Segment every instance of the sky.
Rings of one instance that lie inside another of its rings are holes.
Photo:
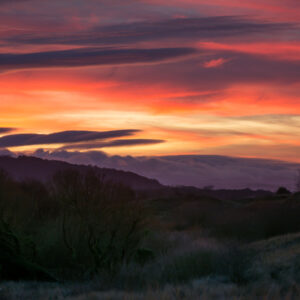
[[[204,154],[275,159],[300,162],[300,0],[74,0],[0,0],[0,148],[16,151],[34,151],[39,148],[78,151],[100,150],[110,154],[141,156]]]

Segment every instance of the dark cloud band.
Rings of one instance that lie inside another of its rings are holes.
[[[9,4],[21,3],[23,2],[30,1],[28,0],[0,0],[0,5]]]
[[[35,145],[58,144],[78,143],[81,142],[93,141],[112,138],[116,138],[121,137],[130,136],[140,131],[138,130],[133,130],[129,129],[127,130],[120,130],[100,132],[92,131],[68,131],[60,132],[49,134],[21,134],[7,135],[0,138],[0,148],[8,147],[25,146]]]
[[[105,142],[86,143],[74,144],[65,146],[61,148],[60,149],[60,150],[64,150],[77,149],[77,150],[84,149],[97,149],[111,147],[133,146],[144,145],[157,144],[165,142],[164,140],[152,139],[119,139],[117,140],[116,140]]]
[[[0,54],[0,70],[35,68],[56,67],[76,67],[85,66],[108,65],[124,64],[141,63],[141,62],[148,63],[190,55],[197,52],[197,50],[190,48],[168,48],[146,49],[110,49],[88,48],[81,49],[77,49],[58,51],[44,52],[21,54]]]
[[[11,132],[16,129],[13,128],[1,127],[0,127],[0,134]]]
[[[240,17],[230,16],[214,16],[212,17],[188,18],[177,18],[169,19],[153,22],[146,21],[113,25],[109,26],[94,27],[87,31],[82,31],[75,34],[63,35],[58,33],[53,35],[28,33],[25,37],[23,32],[19,35],[15,35],[7,39],[7,42],[13,43],[47,45],[52,44],[75,45],[99,45],[122,44],[126,44],[144,41],[167,39],[169,38],[182,39],[192,38],[193,39],[221,38],[233,36],[244,36],[250,34],[267,33],[295,28],[295,24],[283,23],[271,23],[244,19]]]

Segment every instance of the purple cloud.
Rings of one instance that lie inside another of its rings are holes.
[[[184,61],[171,62],[166,64],[154,65],[149,65],[143,68],[138,67],[133,65],[125,69],[119,69],[117,73],[113,74],[115,80],[124,84],[130,84],[132,88],[141,86],[141,84],[153,86],[157,85],[171,87],[179,87],[196,92],[211,90],[213,91],[213,95],[196,96],[192,98],[183,99],[178,99],[178,101],[196,102],[197,101],[215,101],[214,95],[233,84],[264,83],[289,85],[299,82],[300,74],[300,61],[291,61],[275,59],[271,57],[244,54],[221,51],[217,53],[217,57],[221,56],[228,61],[222,68],[204,68],[203,63],[210,57],[214,57],[215,53],[211,53],[199,52],[203,55],[194,56]],[[105,74],[96,71],[92,73],[97,80],[104,79]]]
[[[97,26],[86,31],[77,32],[76,34],[62,34],[58,33],[53,35],[30,33],[24,36],[23,32],[19,35],[14,35],[6,39],[9,43],[38,44],[53,44],[76,45],[95,45],[124,44],[155,40],[170,39],[206,39],[230,37],[243,37],[246,35],[289,30],[295,29],[295,25],[291,23],[275,23],[249,20],[234,16],[211,16],[209,17],[187,18],[176,18],[157,21],[146,21],[118,24],[107,26]]]
[[[7,135],[0,138],[0,148],[8,147],[23,146],[35,145],[50,144],[58,144],[77,143],[81,142],[113,138],[121,137],[130,136],[140,131],[133,129],[127,129],[125,130],[120,130],[99,132],[95,131],[66,131],[49,134],[21,134]]]
[[[20,54],[9,54],[11,53],[0,54],[0,70],[33,68],[58,67],[77,67],[84,66],[107,65],[130,64],[138,63],[142,62],[147,63],[155,62],[185,56],[193,54],[197,52],[197,50],[190,48],[167,48],[145,49],[124,49],[84,48],[82,49],[74,49],[68,50],[43,52]]]
[[[0,127],[0,134],[5,133],[6,133],[16,130],[14,128]]]
[[[111,147],[131,146],[144,145],[156,144],[165,142],[164,140],[152,139],[117,139],[119,140],[115,140],[106,142],[104,142],[84,143],[68,145],[64,146],[60,148],[61,150],[72,149],[93,149]]]

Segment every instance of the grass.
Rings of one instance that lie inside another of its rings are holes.
[[[254,262],[254,267],[258,269],[258,273],[262,279],[273,279],[281,282],[298,281],[300,280],[300,233],[290,234],[269,239],[253,243],[249,245],[249,248],[254,250],[257,254],[257,258]]]
[[[91,280],[85,281],[72,281],[56,283],[26,282],[1,282],[0,287],[0,300],[54,299],[86,300],[103,299],[147,299],[151,300],[170,299],[239,299],[243,300],[258,299],[281,299],[285,300],[300,299],[300,289],[298,273],[299,265],[295,264],[298,260],[300,251],[300,233],[281,236],[248,244],[235,244],[204,236],[198,235],[194,232],[169,232],[168,235],[156,237],[157,247],[159,239],[163,239],[165,243],[158,251],[155,258],[144,265],[134,263],[124,264],[120,271],[113,278],[109,277],[105,273],[99,274]],[[166,244],[170,245],[166,251]],[[153,241],[153,236],[148,242]]]
[[[300,285],[295,283],[290,285],[288,288],[277,283],[263,283],[259,285],[242,287],[231,283],[226,283],[210,278],[202,280],[196,280],[184,285],[169,285],[159,289],[152,288],[139,292],[122,291],[118,290],[102,291],[97,287],[97,283],[93,282],[67,285],[55,284],[44,284],[32,282],[30,283],[15,283],[9,282],[0,284],[0,297],[4,300],[60,300],[64,299],[71,300],[127,300],[188,300],[192,299],[211,300],[221,299],[240,300],[251,300],[255,299],[270,300],[295,300],[300,298]]]

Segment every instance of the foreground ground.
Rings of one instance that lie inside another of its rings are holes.
[[[27,181],[17,181],[0,171],[0,300],[79,299],[251,299],[300,299],[300,293],[300,206],[300,193],[292,193],[281,187],[276,194],[271,193],[234,197],[216,197],[191,188],[176,188],[159,191],[136,192],[125,186],[108,181],[93,169],[82,172],[71,169],[57,172],[49,182]]]
[[[242,299],[270,299],[278,300],[282,299],[286,300],[299,299],[300,295],[300,286],[295,284],[286,289],[285,287],[275,284],[262,284],[258,286],[239,287],[235,285],[217,282],[213,280],[204,280],[198,281],[196,280],[187,285],[181,286],[168,286],[161,290],[150,289],[144,292],[107,291],[109,292],[97,291],[96,287],[92,289],[89,285],[85,286],[67,286],[32,283],[6,283],[1,285],[1,299],[6,300],[14,299],[30,300],[28,299],[47,300],[53,299],[88,300],[116,300],[120,299],[137,300],[157,300],[190,299]]]
[[[100,278],[84,283],[51,283],[29,282],[4,282],[0,284],[0,300],[27,300],[35,299],[39,300],[56,299],[90,300],[103,299],[130,299],[134,300],[143,299],[155,300],[164,299],[246,299],[286,299],[291,300],[300,298],[300,286],[298,282],[300,270],[300,234],[296,233],[273,238],[263,241],[256,242],[246,245],[247,250],[255,251],[255,255],[248,269],[251,277],[251,282],[241,284],[232,282],[228,276],[210,276],[199,278],[194,278],[183,284],[167,284],[159,287],[159,283],[154,284],[150,287],[141,289],[137,286],[129,291],[117,289],[113,289],[106,291]],[[205,243],[199,245],[197,251],[203,253],[203,248]]]

